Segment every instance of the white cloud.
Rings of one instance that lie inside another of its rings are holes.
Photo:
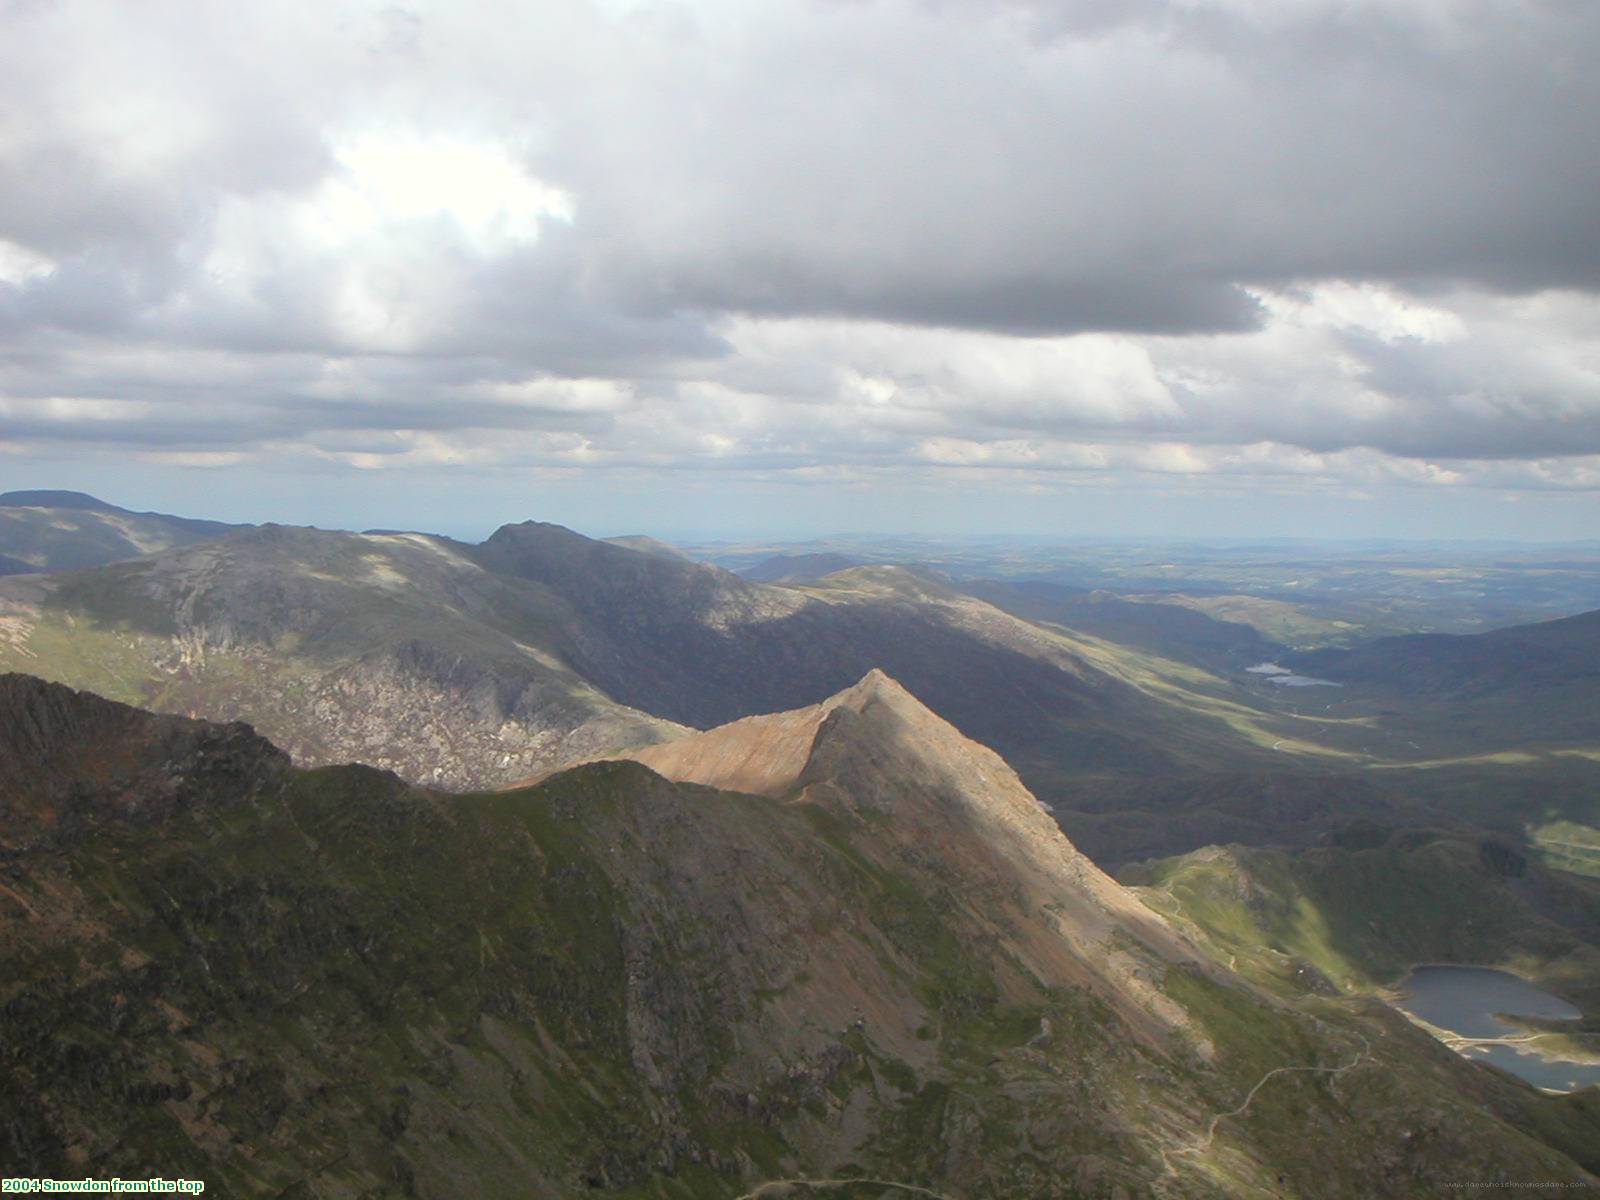
[[[1336,280],[1319,283],[1299,292],[1256,289],[1251,293],[1275,319],[1301,327],[1367,332],[1390,344],[1407,340],[1426,343],[1457,342],[1466,336],[1466,327],[1460,315],[1448,309],[1423,303],[1399,292],[1396,288],[1370,283],[1355,283]]]
[[[0,239],[0,283],[19,285],[54,273],[56,265],[48,256],[32,251],[11,241]]]

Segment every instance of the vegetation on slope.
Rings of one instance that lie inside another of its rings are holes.
[[[1349,1060],[1366,1017],[1332,1004],[1312,1015],[1269,1002],[1220,971],[1171,965],[1130,937],[1109,944],[1187,1015],[1167,1039],[1131,1028],[1104,997],[974,932],[1003,929],[992,891],[909,854],[870,816],[893,775],[875,775],[865,808],[851,801],[853,748],[829,760],[830,792],[796,804],[670,783],[635,764],[592,764],[520,792],[455,798],[421,791],[365,767],[296,771],[249,731],[148,716],[34,681],[0,678],[1,739],[26,735],[30,756],[0,755],[6,837],[0,906],[0,1156],[19,1174],[199,1177],[223,1195],[736,1197],[778,1178],[860,1176],[919,1184],[949,1196],[1274,1195],[1343,1195],[1358,1177],[1369,1195],[1404,1195],[1444,1178],[1586,1180],[1571,1158],[1496,1119],[1425,1044],[1398,1030],[1359,1087],[1314,1073],[1261,1079],[1286,1063],[1335,1066]],[[938,793],[912,792],[902,803],[936,803]],[[68,800],[83,820],[53,820]]]
[[[1417,963],[1444,962],[1501,966],[1550,986],[1592,1012],[1600,1007],[1600,889],[1589,880],[1545,868],[1509,839],[1478,833],[1396,828],[1356,822],[1315,847],[1294,851],[1236,846],[1216,847],[1127,867],[1119,874],[1161,912],[1196,925],[1221,956],[1262,981],[1276,981],[1303,990],[1327,981],[1346,990],[1393,984]]]

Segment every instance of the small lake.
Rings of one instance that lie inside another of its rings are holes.
[[[1297,674],[1275,663],[1266,662],[1246,668],[1246,672],[1262,676],[1269,683],[1280,686],[1293,687],[1312,687],[1319,686],[1342,687],[1343,685],[1333,681]]]
[[[1489,968],[1439,965],[1418,967],[1402,982],[1400,1007],[1433,1025],[1467,1038],[1493,1038],[1522,1035],[1525,1031],[1496,1018],[1495,1012],[1551,1019],[1573,1019],[1582,1015],[1572,1005],[1509,973]],[[1465,1055],[1475,1060],[1489,1062],[1542,1088],[1563,1091],[1600,1083],[1600,1066],[1551,1060],[1519,1052],[1516,1046],[1468,1047]]]

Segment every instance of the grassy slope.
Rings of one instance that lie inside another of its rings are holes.
[[[1119,874],[1153,907],[1190,928],[1218,961],[1302,1005],[1323,1003],[1317,996],[1363,996],[1394,984],[1417,963],[1444,962],[1497,966],[1535,981],[1573,1001],[1587,1014],[1579,1028],[1592,1029],[1600,1009],[1600,892],[1588,879],[1547,869],[1502,838],[1356,825],[1327,845],[1297,852],[1239,847],[1209,847],[1187,855],[1130,866]],[[1476,1069],[1459,1083],[1499,1116],[1583,1161],[1593,1170],[1600,1166],[1591,1125],[1600,1113],[1600,1090],[1590,1089],[1568,1096],[1544,1096],[1499,1072]],[[1546,1040],[1594,1054],[1594,1035],[1564,1031]],[[1387,1013],[1391,1037],[1402,1029],[1397,1014]]]
[[[970,579],[962,584],[963,590],[1026,619],[1059,625],[1162,657],[1222,671],[1235,671],[1272,658],[1284,649],[1250,625],[1218,619],[1180,605],[1134,602],[1106,592],[1071,588],[1045,582],[1010,583]]]
[[[1600,1009],[1600,889],[1585,879],[1547,870],[1506,840],[1488,836],[1370,826],[1353,826],[1328,844],[1295,852],[1222,846],[1125,868],[1122,880],[1140,886],[1152,906],[1198,926],[1224,959],[1232,959],[1263,981],[1292,982],[1306,964],[1344,989],[1360,989],[1392,983],[1418,962],[1456,962],[1503,966],[1557,989],[1591,1012]]]
[[[850,1021],[792,1038],[789,1016],[761,1018],[798,990],[838,987],[804,960],[768,965],[778,973],[739,993],[718,985],[750,969],[730,959],[730,914],[675,912],[674,863],[635,835],[685,796],[635,766],[603,765],[575,771],[540,789],[441,804],[360,767],[302,773],[257,807],[185,815],[162,829],[116,828],[68,850],[63,861],[13,876],[12,905],[76,892],[71,924],[45,929],[8,910],[5,1082],[26,1122],[10,1130],[4,1158],[42,1174],[184,1172],[230,1194],[366,1194],[375,1182],[424,1194],[526,1195],[532,1180],[555,1192],[664,1196],[733,1195],[741,1173],[775,1177],[844,1153],[860,1130],[883,1130],[854,1153],[859,1168],[918,1178],[948,1167],[922,1138],[939,1114],[974,1111],[949,1095],[958,1081],[995,1092],[994,1054],[1026,1041],[1046,1014],[1064,1031],[1095,1028],[1107,1018],[1085,999],[1044,997],[1024,1011],[1001,1004],[971,953],[946,935],[919,887],[869,862],[837,825],[819,840],[807,814],[744,798],[695,792],[693,824],[755,857],[783,850],[784,859],[744,867],[768,884],[801,868],[827,882],[830,904],[806,896],[807,934],[824,939],[849,910],[872,914],[873,930],[859,936],[918,1008],[944,1079],[933,1085]],[[1137,1169],[1146,1154],[1088,1123],[1065,1143],[1115,1156],[1114,1176]],[[983,1118],[981,1136],[1002,1143],[1021,1111],[1015,1102]],[[968,1167],[1002,1195],[1012,1166]],[[734,1040],[776,1029],[758,1054]],[[54,1097],[48,1110],[31,1102],[38,1088]],[[621,876],[610,857],[635,859]]]

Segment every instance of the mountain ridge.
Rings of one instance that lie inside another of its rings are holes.
[[[24,674],[0,674],[0,850],[10,851],[80,837],[97,824],[113,820],[152,820],[170,811],[200,803],[240,803],[289,766],[288,757],[244,723],[222,725],[148,713]]]
[[[78,491],[28,490],[0,493],[0,575],[82,568],[116,562],[220,537],[247,526],[153,512],[134,512]]]
[[[571,618],[561,603],[540,590],[490,575],[472,561],[461,544],[422,534],[366,535],[266,524],[148,558],[73,572],[0,581],[0,656],[16,667],[52,672],[65,682],[111,692],[114,698],[187,714],[250,720],[306,764],[366,760],[423,782],[466,788],[673,734],[676,726],[616,703],[564,665],[550,633]]]
[[[1266,646],[1251,630],[1192,613],[1041,586],[980,585],[892,565],[855,566],[800,585],[760,585],[715,566],[594,540],[551,523],[506,524],[478,546],[422,533],[359,534],[268,525],[127,562],[0,581],[0,669],[25,670],[164,711],[250,721],[307,766],[363,760],[432,787],[501,789],[561,768],[760,713],[787,712],[821,702],[881,667],[964,733],[1003,755],[1085,851],[1104,864],[1179,852],[1218,840],[1313,842],[1355,805],[1372,818],[1449,822],[1451,813],[1505,829],[1520,821],[1495,770],[1451,765],[1469,735],[1499,751],[1502,736],[1563,736],[1587,753],[1599,703],[1583,680],[1558,684],[1551,705],[1485,699],[1476,711],[1447,696],[1414,706],[1353,684],[1301,712],[1307,693],[1272,688],[1243,668]],[[1589,824],[1582,756],[1540,762],[1540,779],[1556,792],[1551,818]]]

